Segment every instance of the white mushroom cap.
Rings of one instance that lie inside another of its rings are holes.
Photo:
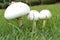
[[[51,12],[48,10],[42,10],[41,12],[40,10],[39,18],[42,19],[47,19],[51,18]]]
[[[20,17],[26,14],[30,13],[30,7],[26,4],[21,2],[18,2],[14,3],[7,7],[7,9],[5,11],[4,17],[7,19],[11,19]]]
[[[39,18],[38,19],[39,15],[38,17],[39,13],[39,12],[35,10],[31,10],[28,16],[28,19],[31,20],[38,20]]]

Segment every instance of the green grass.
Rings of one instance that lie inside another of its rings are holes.
[[[4,11],[6,10],[0,10],[0,40],[60,40],[60,4],[55,4],[57,5],[46,5],[36,6],[32,6],[31,9],[35,9],[39,11],[43,10],[44,9],[49,9],[50,10],[52,14],[52,18],[51,19],[47,19],[46,26],[45,28],[42,28],[42,20],[38,20],[37,23],[37,27],[36,31],[33,31],[32,24],[33,26],[33,21],[30,21],[28,20],[26,15],[22,17],[24,21],[24,24],[21,26],[19,26],[18,21],[17,19],[7,20],[4,18]]]

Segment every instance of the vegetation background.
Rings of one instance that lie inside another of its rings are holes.
[[[6,6],[8,6],[10,2],[14,1],[17,2],[24,2],[31,6],[35,5],[44,4],[51,4],[56,3],[56,0],[0,0],[0,9],[4,9],[8,7]]]

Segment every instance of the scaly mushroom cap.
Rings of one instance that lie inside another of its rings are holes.
[[[30,11],[30,7],[26,4],[21,2],[18,2],[14,3],[7,7],[7,10],[6,8],[4,16],[6,19],[10,19],[17,18],[29,13]]]
[[[38,20],[39,18],[38,19],[39,15],[38,17],[39,13],[39,12],[35,10],[31,10],[29,14],[28,15],[28,19],[31,20]]]
[[[41,12],[40,10],[39,18],[42,19],[47,19],[51,18],[51,12],[48,10],[42,10]]]

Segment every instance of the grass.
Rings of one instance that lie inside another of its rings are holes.
[[[55,4],[57,5],[46,5],[36,6],[32,6],[31,9],[35,9],[39,11],[43,10],[44,9],[49,9],[50,10],[52,14],[52,18],[51,19],[47,19],[46,26],[45,28],[42,28],[42,20],[38,20],[37,23],[37,27],[36,31],[33,31],[32,25],[33,23],[33,21],[30,21],[28,20],[26,15],[22,17],[24,20],[24,24],[21,26],[19,26],[18,21],[17,19],[7,20],[4,18],[4,11],[6,10],[0,10],[0,40],[60,40],[60,4]]]

